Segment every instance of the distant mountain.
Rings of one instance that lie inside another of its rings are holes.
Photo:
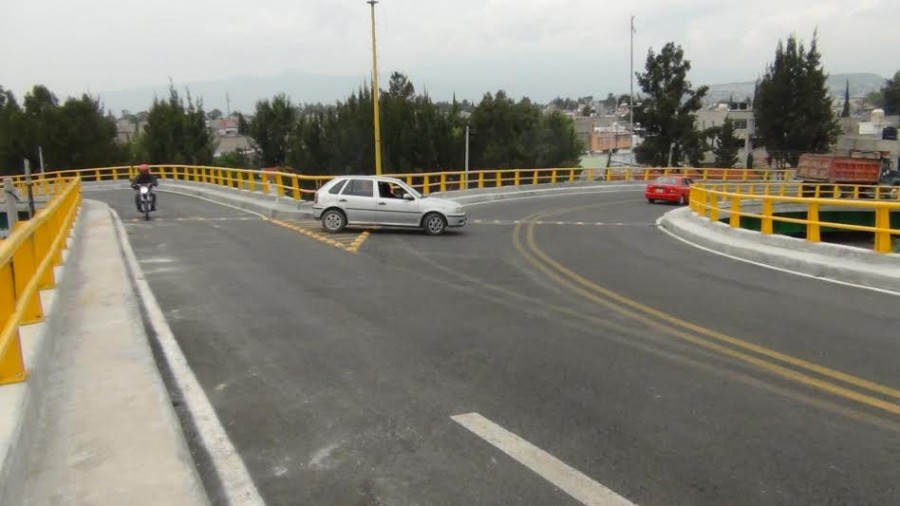
[[[226,96],[230,97],[230,111],[241,111],[245,113],[253,113],[257,100],[268,99],[279,93],[285,93],[296,103],[330,103],[347,96],[366,83],[367,78],[363,76],[328,76],[297,72],[289,72],[274,76],[267,77],[237,76],[219,80],[184,83],[173,83],[180,96],[185,97],[187,89],[194,99],[202,99],[204,108],[208,111],[217,108],[224,112],[228,106]],[[155,96],[162,99],[169,97],[169,85],[160,85],[152,87],[100,92],[98,96],[108,110],[118,116],[123,109],[134,113],[150,109]]]
[[[186,83],[174,83],[180,95],[185,96],[185,89],[189,90],[192,97],[202,99],[205,110],[219,109],[226,113],[226,95],[230,97],[230,110],[252,113],[258,100],[269,99],[278,93],[286,93],[294,103],[331,103],[344,99],[367,82],[367,76],[328,76],[299,72],[287,72],[279,75],[266,77],[236,76],[224,79]],[[123,109],[135,113],[149,109],[155,96],[163,99],[168,96],[168,84],[151,87],[101,92],[97,94],[108,110],[118,116]],[[835,74],[829,77],[827,84],[832,95],[837,98],[843,98],[845,84],[849,79],[851,96],[860,97],[881,88],[886,78],[870,73],[854,73],[850,74]],[[447,100],[456,92],[459,96],[477,100],[481,95],[475,83],[469,81],[449,82],[445,79],[435,79],[426,87],[427,81],[415,80],[417,90],[427,90],[438,100]],[[753,97],[755,81],[711,85],[705,101],[709,104],[732,99],[740,101]],[[529,92],[551,97],[565,95],[566,90],[557,89],[555,93],[552,85],[545,91],[532,87]],[[512,97],[528,93],[506,86]],[[525,83],[527,78],[510,76],[511,82]]]
[[[844,74],[833,74],[828,77],[826,84],[831,95],[836,98],[843,98],[847,82],[849,81],[851,97],[863,97],[869,93],[881,89],[886,79],[876,74],[868,73],[846,73]],[[731,100],[740,101],[753,97],[755,86],[755,81],[740,82],[711,85],[705,99],[706,103],[714,103]]]

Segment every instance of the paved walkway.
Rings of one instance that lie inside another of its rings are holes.
[[[141,506],[146,505],[194,505],[208,502],[190,456],[180,427],[150,350],[107,206],[96,202],[86,201],[82,210],[81,251],[70,260],[68,276],[57,307],[64,332],[56,337],[45,380],[46,390],[29,454],[23,503],[30,506],[53,505]]]

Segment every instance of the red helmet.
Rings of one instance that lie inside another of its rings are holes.
[[[149,168],[147,164],[140,164],[138,168],[139,171],[143,173],[148,172],[149,172]]]

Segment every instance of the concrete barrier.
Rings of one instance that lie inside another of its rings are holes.
[[[766,235],[756,232],[731,227],[726,224],[695,216],[689,208],[680,208],[665,214],[659,221],[659,225],[674,236],[701,247],[745,260],[799,273],[810,276],[893,291],[900,292],[900,254],[884,254],[844,245],[810,242],[803,239],[777,235]]]

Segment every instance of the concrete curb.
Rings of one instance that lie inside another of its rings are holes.
[[[689,208],[681,208],[665,214],[659,221],[659,225],[671,234],[692,244],[741,259],[810,276],[886,290],[900,292],[900,254],[882,254],[842,245],[809,242],[804,239],[775,235],[766,235],[742,229],[734,229],[725,224],[698,217]]]
[[[60,334],[60,320],[56,311],[60,293],[68,288],[66,269],[74,255],[78,255],[81,249],[80,230],[84,226],[81,208],[67,240],[67,247],[63,253],[63,264],[53,269],[57,285],[55,289],[42,291],[40,297],[46,321],[20,328],[23,358],[28,371],[28,381],[21,383],[0,387],[0,504],[20,504],[25,485],[25,472],[29,448],[34,440],[34,430],[37,425],[39,407],[46,392],[45,382],[48,371],[48,361],[53,354],[55,343],[53,336]]]

